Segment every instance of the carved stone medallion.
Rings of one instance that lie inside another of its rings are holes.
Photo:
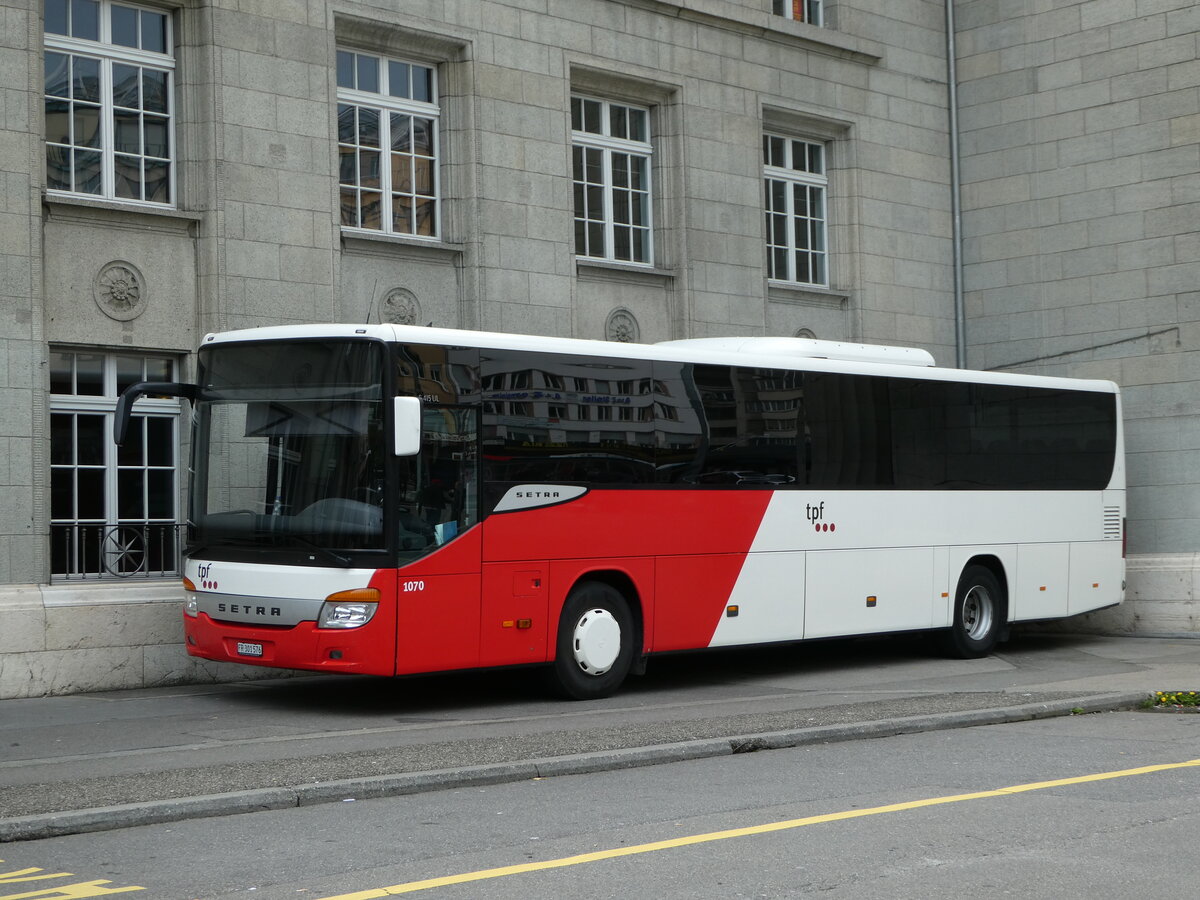
[[[121,260],[114,260],[101,268],[94,281],[93,293],[96,304],[105,315],[117,321],[128,321],[140,316],[146,307],[147,295],[144,277],[134,264]]]
[[[636,343],[640,341],[640,328],[636,318],[629,310],[622,308],[617,308],[610,313],[607,320],[605,332],[607,340],[626,343]]]
[[[406,288],[394,288],[386,294],[381,304],[381,320],[390,324],[415,325],[420,317],[420,305],[415,295]]]

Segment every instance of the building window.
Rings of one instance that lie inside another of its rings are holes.
[[[575,233],[575,251],[578,256],[617,261],[650,264],[653,258],[651,192],[651,170],[652,148],[650,142],[649,109],[575,95],[571,100]]]
[[[430,66],[353,51],[337,51],[339,182],[342,227],[396,234],[435,238],[440,235],[438,106],[436,70]]]
[[[119,393],[138,381],[175,381],[175,363],[171,358],[112,354],[95,351],[52,350],[50,354],[51,484],[51,574],[57,578],[76,578],[142,575],[170,575],[178,572],[177,484],[179,400],[142,398],[138,403],[124,443],[119,449],[112,441],[113,415]]]
[[[826,191],[828,184],[825,166],[825,146],[819,143],[766,134],[763,139],[766,227],[769,278],[775,281],[828,287]]]
[[[46,0],[44,77],[47,191],[166,205],[174,203],[173,74],[175,65],[169,16],[163,11],[104,0]]]
[[[822,18],[823,8],[823,0],[773,0],[773,13],[794,20],[819,26],[823,24]]]

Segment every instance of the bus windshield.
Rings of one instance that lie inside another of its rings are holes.
[[[341,551],[382,551],[386,548],[384,522],[387,446],[384,435],[383,346],[373,342],[326,340],[217,345],[201,349],[193,440],[190,518],[192,545],[286,549],[322,565],[351,563]]]

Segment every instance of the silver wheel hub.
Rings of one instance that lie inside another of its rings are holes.
[[[971,640],[979,640],[985,637],[992,629],[995,612],[995,604],[989,591],[984,587],[977,585],[969,590],[964,599],[962,613],[962,622],[965,633]]]
[[[595,608],[583,613],[575,626],[572,643],[574,660],[581,670],[589,675],[598,676],[607,672],[615,662],[621,650],[621,627],[616,618],[607,609]]]

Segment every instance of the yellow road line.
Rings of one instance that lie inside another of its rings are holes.
[[[321,900],[372,900],[435,888],[571,866],[734,838],[763,834],[807,826],[974,800],[1002,797],[1034,791],[1192,767],[1200,767],[1200,758],[1183,762],[1152,765],[1129,769],[1019,785],[978,792],[923,799],[863,809],[857,809],[694,835],[599,851],[561,858],[494,868],[417,881],[324,898]]]

